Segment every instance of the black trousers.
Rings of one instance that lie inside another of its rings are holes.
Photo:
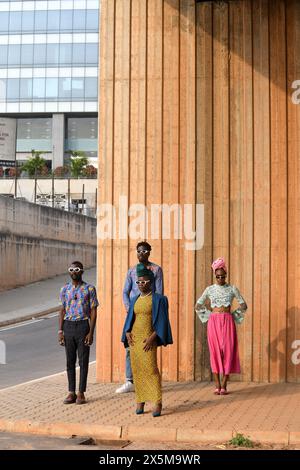
[[[75,321],[71,321],[65,320],[63,324],[67,365],[67,371],[69,387],[69,392],[76,392],[76,367],[77,353],[80,367],[80,375],[79,392],[84,393],[86,390],[89,362],[90,347],[84,344],[85,337],[90,332],[89,320]]]

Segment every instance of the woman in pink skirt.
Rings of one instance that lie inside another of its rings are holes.
[[[220,395],[227,395],[227,382],[231,373],[240,373],[240,366],[238,350],[238,343],[235,322],[240,323],[243,319],[247,306],[238,289],[233,285],[226,283],[227,269],[223,258],[219,258],[212,263],[212,268],[216,278],[216,283],[206,288],[202,295],[198,300],[195,307],[196,312],[202,322],[208,321],[207,332],[210,355],[210,363],[216,386],[214,393]],[[231,313],[231,305],[235,297],[241,307]]]

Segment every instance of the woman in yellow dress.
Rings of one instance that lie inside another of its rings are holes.
[[[123,331],[122,340],[126,348],[129,345],[137,405],[136,410],[136,414],[143,414],[145,402],[149,401],[155,404],[152,415],[156,417],[161,415],[162,407],[161,377],[157,365],[157,347],[173,343],[172,338],[171,329],[168,316],[168,298],[159,294],[153,293],[152,286],[154,274],[142,264],[137,264],[137,282],[140,292],[139,296],[132,298]]]

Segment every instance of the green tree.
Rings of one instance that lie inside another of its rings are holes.
[[[21,170],[21,171],[25,171],[27,172],[29,176],[33,177],[33,176],[41,174],[43,170],[46,165],[45,159],[40,156],[43,152],[32,150],[31,153],[32,156],[27,160],[25,164],[22,165]]]
[[[67,151],[70,155],[69,164],[72,177],[78,178],[83,175],[83,173],[85,169],[88,164],[88,159],[83,151]]]

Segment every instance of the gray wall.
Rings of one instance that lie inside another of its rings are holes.
[[[65,272],[70,262],[77,260],[81,260],[86,268],[96,266],[96,220],[88,217],[30,203],[0,196],[0,291],[12,288],[48,278]]]

